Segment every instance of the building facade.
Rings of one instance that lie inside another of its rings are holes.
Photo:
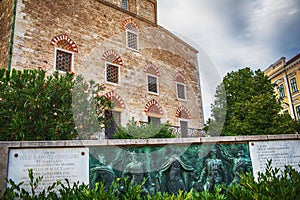
[[[46,0],[2,0],[0,4],[0,21],[3,26],[0,31],[0,66],[12,69],[41,69],[51,73],[58,71],[62,73],[69,71],[82,75],[87,79],[91,79],[105,86],[105,96],[110,97],[114,104],[113,112],[108,114],[114,117],[114,125],[124,125],[133,118],[143,123],[151,122],[156,123],[168,122],[173,126],[180,127],[183,135],[189,136],[188,129],[199,129],[203,127],[203,116],[201,94],[197,57],[197,50],[162,27],[157,24],[157,0],[64,0],[60,1]]]
[[[275,89],[278,95],[282,100],[282,113],[290,114],[293,119],[300,120],[300,93],[299,89],[300,77],[300,53],[289,60],[287,62],[285,57],[278,60],[278,61],[271,65],[264,71],[266,75],[270,77],[271,82],[275,84]]]

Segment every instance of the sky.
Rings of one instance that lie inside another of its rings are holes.
[[[210,108],[213,101],[216,86],[221,83],[223,77],[228,73],[245,67],[249,67],[254,70],[260,69],[264,70],[284,56],[288,60],[300,53],[300,0],[157,0],[158,4],[158,24],[162,26],[190,44],[198,50],[198,65],[200,70],[200,74],[204,116],[206,121],[210,115]]]

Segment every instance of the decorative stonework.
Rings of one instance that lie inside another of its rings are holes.
[[[111,91],[107,93],[104,96],[107,98],[111,99],[112,102],[116,104],[114,106],[118,108],[125,108],[125,105],[123,100],[118,94],[113,91]]]
[[[144,71],[145,72],[149,74],[154,75],[159,77],[160,75],[160,73],[157,67],[151,62],[149,63],[146,65],[145,64]]]
[[[112,50],[109,50],[105,52],[104,53],[102,57],[102,60],[105,60],[109,62],[117,64],[121,66],[123,66],[123,62],[122,59],[119,54],[115,52],[115,51],[111,49]]]
[[[78,48],[76,44],[69,36],[65,34],[60,34],[62,35],[59,35],[55,37],[52,39],[50,44],[55,46],[56,45],[61,41],[65,40],[66,41],[67,41],[72,48],[70,50],[77,53],[78,52]]]
[[[184,106],[180,106],[177,110],[175,115],[178,119],[179,118],[191,119],[191,116],[189,112]]]
[[[175,75],[173,79],[173,80],[177,82],[186,84],[187,82],[183,75],[179,72],[176,74]]]
[[[139,25],[131,18],[126,20],[122,23],[122,27],[126,30],[127,29],[127,25],[130,24],[132,24],[134,27],[135,25],[135,27],[139,34],[141,33]]]
[[[156,114],[164,115],[162,114],[164,114],[161,107],[157,101],[153,99],[154,100],[149,101],[146,105],[144,110],[145,112],[149,112],[150,110],[152,111],[156,110],[153,108],[157,108],[157,112]],[[153,113],[155,112],[150,112]]]

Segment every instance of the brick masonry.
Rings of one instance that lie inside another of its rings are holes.
[[[46,70],[49,74],[54,72],[55,46],[60,37],[64,37],[74,48],[74,74],[82,74],[88,79],[92,79],[106,86],[103,95],[113,91],[121,98],[124,108],[121,114],[122,125],[126,125],[127,121],[133,118],[139,121],[147,122],[147,103],[155,100],[160,106],[162,113],[161,122],[169,121],[173,126],[179,126],[178,110],[184,107],[189,115],[189,128],[203,128],[203,116],[200,83],[197,65],[197,50],[181,40],[162,27],[156,24],[156,0],[129,0],[129,11],[120,9],[121,0],[63,0],[59,1],[47,0],[17,0],[17,10],[14,39],[12,68],[19,69],[31,69],[38,68]],[[114,85],[105,83],[105,64],[110,56],[115,56],[120,67],[120,84]],[[155,71],[159,72],[159,95],[147,93],[147,82],[145,68],[150,63],[156,67]],[[128,23],[135,24],[139,31],[139,51],[134,51],[126,47],[126,33],[124,27]],[[186,82],[187,101],[177,100],[174,77],[180,73]],[[1,58],[7,57],[7,53],[3,53],[3,48],[7,49],[9,32],[1,33],[4,39],[1,40]],[[12,6],[10,0],[2,0],[0,8],[6,12],[5,16],[9,14]],[[6,26],[10,27],[9,20],[2,16],[0,21],[5,21]],[[6,59],[1,59],[2,64]]]

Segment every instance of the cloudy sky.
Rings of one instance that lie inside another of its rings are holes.
[[[202,89],[205,119],[209,118],[210,112],[210,105],[213,100],[216,85],[220,83],[222,79],[227,73],[247,66],[253,69],[265,69],[282,57],[286,57],[287,60],[300,53],[300,0],[158,0],[158,24],[179,36],[199,50],[198,60],[198,64],[200,68],[201,85]]]

